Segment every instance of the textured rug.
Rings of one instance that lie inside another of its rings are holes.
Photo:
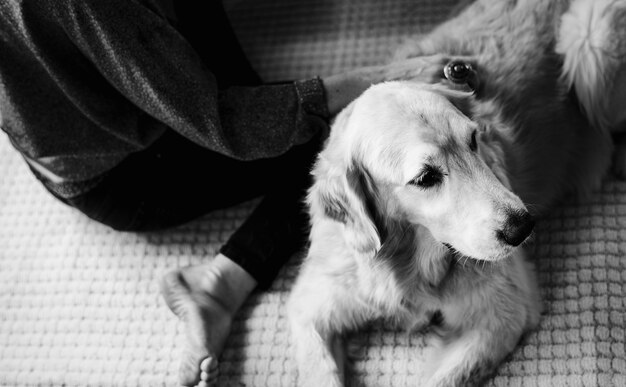
[[[175,386],[183,329],[158,296],[158,280],[168,269],[207,261],[254,206],[255,202],[216,212],[183,227],[166,232],[141,234],[113,232],[57,202],[38,184],[4,135],[0,135],[0,386]],[[490,386],[626,386],[625,322],[626,270],[626,183],[608,178],[599,190],[585,201],[564,203],[537,226],[536,261],[546,308],[539,328],[526,336],[512,355],[499,368]],[[399,0],[228,0],[226,4],[238,34],[255,67],[268,80],[295,79],[386,61],[394,46],[413,33],[425,31],[444,18],[455,1]],[[297,270],[298,256],[287,265],[269,292],[255,294],[239,313],[221,360],[222,370],[219,386],[279,387],[293,385],[294,378],[284,305]],[[414,386],[419,384],[421,360],[429,353],[420,334],[403,332],[380,322],[351,337],[363,345],[350,368],[351,385],[367,387]]]

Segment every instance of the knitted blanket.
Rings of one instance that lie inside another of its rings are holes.
[[[98,224],[56,201],[35,179],[4,135],[0,135],[0,386],[177,386],[178,361],[183,337],[182,326],[159,297],[158,280],[169,269],[208,261],[254,206],[256,201],[219,211],[177,229],[158,233],[120,233]],[[489,386],[626,386],[625,320],[626,272],[626,184],[609,177],[598,191],[586,200],[565,202],[537,225],[535,258],[546,309],[538,329],[526,335],[518,347],[498,369]],[[266,80],[292,79],[333,73],[351,67],[382,62],[405,37],[431,28],[445,18],[455,0],[230,0],[225,3],[234,26],[252,62]],[[254,294],[237,317],[222,357],[219,386],[293,386],[294,368],[284,306],[297,271],[300,256],[294,256],[269,291]],[[349,337],[360,345],[348,371],[352,385],[365,387],[418,386],[422,361],[429,353],[421,334],[401,331],[381,321]]]

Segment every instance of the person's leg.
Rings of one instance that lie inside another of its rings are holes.
[[[308,185],[308,172],[320,145],[317,141],[298,147],[278,159],[239,162],[205,150],[170,133],[148,150],[130,158],[97,189],[71,203],[95,218],[118,229],[143,231],[165,228],[186,222],[214,209],[226,207],[265,194],[265,198],[210,263],[176,270],[166,275],[162,282],[162,293],[169,307],[184,322],[187,339],[180,369],[180,382],[186,385],[205,384],[216,379],[217,359],[227,338],[234,315],[257,284],[267,287],[284,263],[306,238],[307,218],[302,208],[301,196]],[[210,0],[189,6],[184,2],[175,3],[179,29],[217,78],[219,87],[260,84],[261,80],[246,58],[231,28],[219,1]]]
[[[85,194],[65,201],[98,221],[120,231],[150,231],[166,229],[186,223],[213,210],[228,207],[265,195],[270,192],[300,189],[307,184],[310,168],[320,146],[319,141],[315,139],[306,144],[295,147],[279,157],[252,161],[238,161],[203,148],[170,130],[148,149],[130,156],[114,169],[93,189]]]
[[[320,146],[317,140],[295,148],[278,158],[248,162],[241,162],[210,152],[174,133],[168,133],[148,150],[129,158],[107,176],[100,186],[86,195],[73,199],[73,205],[97,220],[118,229],[141,231],[161,229],[184,223],[217,208],[224,208],[265,194],[265,197],[223,247],[215,259],[206,264],[176,270],[166,275],[162,282],[162,293],[168,305],[185,325],[187,339],[181,363],[180,378],[182,384],[193,385],[200,379],[215,378],[217,360],[230,329],[233,316],[256,285],[267,288],[286,260],[305,243],[308,225],[303,199],[309,183],[309,170]]]
[[[218,359],[230,330],[232,319],[252,290],[258,285],[263,288],[268,287],[286,260],[305,244],[308,226],[308,219],[302,205],[303,191],[270,192],[251,215],[222,248],[219,255],[210,263],[172,271],[165,276],[162,282],[162,293],[170,309],[181,318],[186,327],[187,340],[180,366],[180,380],[183,385],[193,385],[199,380],[209,384],[217,379]],[[255,273],[254,277],[248,273]]]

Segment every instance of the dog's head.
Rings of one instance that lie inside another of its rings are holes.
[[[484,260],[497,260],[509,255],[511,251],[528,237],[533,227],[533,221],[521,200],[496,177],[480,156],[479,126],[462,112],[470,102],[469,95],[441,87],[405,82],[389,82],[371,87],[337,117],[325,148],[321,153],[314,169],[315,182],[310,192],[309,200],[313,217],[320,216],[329,217],[344,224],[347,243],[361,252],[377,251],[390,234],[400,232],[388,226],[398,222],[422,227],[428,230],[434,239],[466,256]]]

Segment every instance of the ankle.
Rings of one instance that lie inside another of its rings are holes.
[[[233,261],[219,253],[210,264],[203,265],[199,268],[192,270],[201,275],[201,280],[200,286],[203,291],[209,294],[217,300],[233,314],[240,308],[257,284],[253,277]]]

